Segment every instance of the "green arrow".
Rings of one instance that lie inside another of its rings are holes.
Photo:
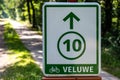
[[[77,19],[75,20],[80,21],[79,17],[78,17],[72,12],[70,12],[63,20],[64,22],[68,19],[70,18],[70,29],[73,29],[73,22],[74,24],[73,19]]]

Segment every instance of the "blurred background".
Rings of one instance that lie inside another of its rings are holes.
[[[118,77],[120,77],[120,0],[77,0],[79,1],[75,0],[78,2],[96,2],[100,4],[101,8],[101,27],[102,35],[101,33],[102,39],[102,69]],[[9,18],[10,19],[18,21],[27,23],[32,28],[36,28],[34,29],[41,31],[42,33],[42,5],[46,2],[67,2],[67,0],[0,0],[0,18],[3,19]]]

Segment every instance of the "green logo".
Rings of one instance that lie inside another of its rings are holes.
[[[82,37],[83,36],[78,33],[73,31],[70,31],[65,33],[61,36],[60,37],[58,41],[57,46],[59,52],[61,56],[67,59],[72,60],[76,59],[82,56],[85,50],[86,46],[85,39]]]

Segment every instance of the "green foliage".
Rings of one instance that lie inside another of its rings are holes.
[[[107,32],[107,34],[103,37],[102,38],[102,69],[109,72],[110,73],[115,75],[116,76],[120,77],[120,62],[119,64],[120,60],[120,29],[116,28],[116,25],[111,26],[113,27],[111,31],[112,32]],[[112,18],[114,19],[111,21],[116,22],[117,21],[116,18]]]
[[[31,55],[30,54],[30,53],[24,46],[19,38],[18,34],[15,31],[11,26],[10,24],[6,24],[5,27],[4,37],[6,44],[8,48],[9,55],[11,59],[10,61],[12,62],[12,65],[8,66],[5,70],[0,77],[0,79],[7,80],[40,80],[42,78],[43,74],[38,65],[37,66],[34,60],[33,60]]]
[[[32,62],[29,63],[24,66],[21,66],[17,65],[17,64],[6,69],[5,73],[4,71],[3,79],[6,80],[38,80],[42,79],[42,75],[44,75],[40,73],[40,69]],[[5,75],[7,76],[4,76]]]
[[[116,55],[114,53],[117,52],[113,50],[113,47],[108,47],[108,48],[102,48],[102,69],[118,77],[120,77],[120,63],[119,62],[120,62],[120,59],[118,59],[118,56]],[[113,53],[114,52],[114,53]],[[114,69],[114,70],[113,70]]]

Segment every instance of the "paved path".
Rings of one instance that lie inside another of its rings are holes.
[[[1,76],[5,69],[10,63],[9,59],[10,61],[10,58],[8,56],[6,51],[7,49],[5,45],[3,34],[4,33],[4,29],[3,24],[4,26],[4,21],[2,20],[0,20],[0,78],[1,78]],[[1,80],[1,79],[0,79],[0,80]]]
[[[33,57],[40,66],[42,69],[42,57],[43,59],[42,52],[42,36],[38,35],[37,33],[26,28],[25,25],[23,25],[15,21],[10,21],[13,26],[14,29],[16,30],[20,37],[22,41],[25,45],[31,52],[31,53],[33,56]],[[101,77],[102,75],[102,80],[120,80],[120,79],[119,79],[116,77],[112,76],[112,75],[107,73],[107,72],[102,71],[100,75]]]
[[[33,57],[36,61],[37,64],[40,65],[41,69],[42,67],[42,56],[43,58],[42,53],[42,36],[38,35],[37,32],[30,30],[29,29],[24,26],[26,25],[24,25],[12,20],[9,20],[10,22],[13,26],[13,27],[19,35],[20,37],[20,38],[27,48],[30,50]]]
[[[4,63],[5,63],[3,58],[6,56],[5,51],[5,47],[3,37],[4,27],[3,29],[3,24],[1,22],[0,27],[0,61],[2,61],[0,64],[0,69],[3,68]]]

